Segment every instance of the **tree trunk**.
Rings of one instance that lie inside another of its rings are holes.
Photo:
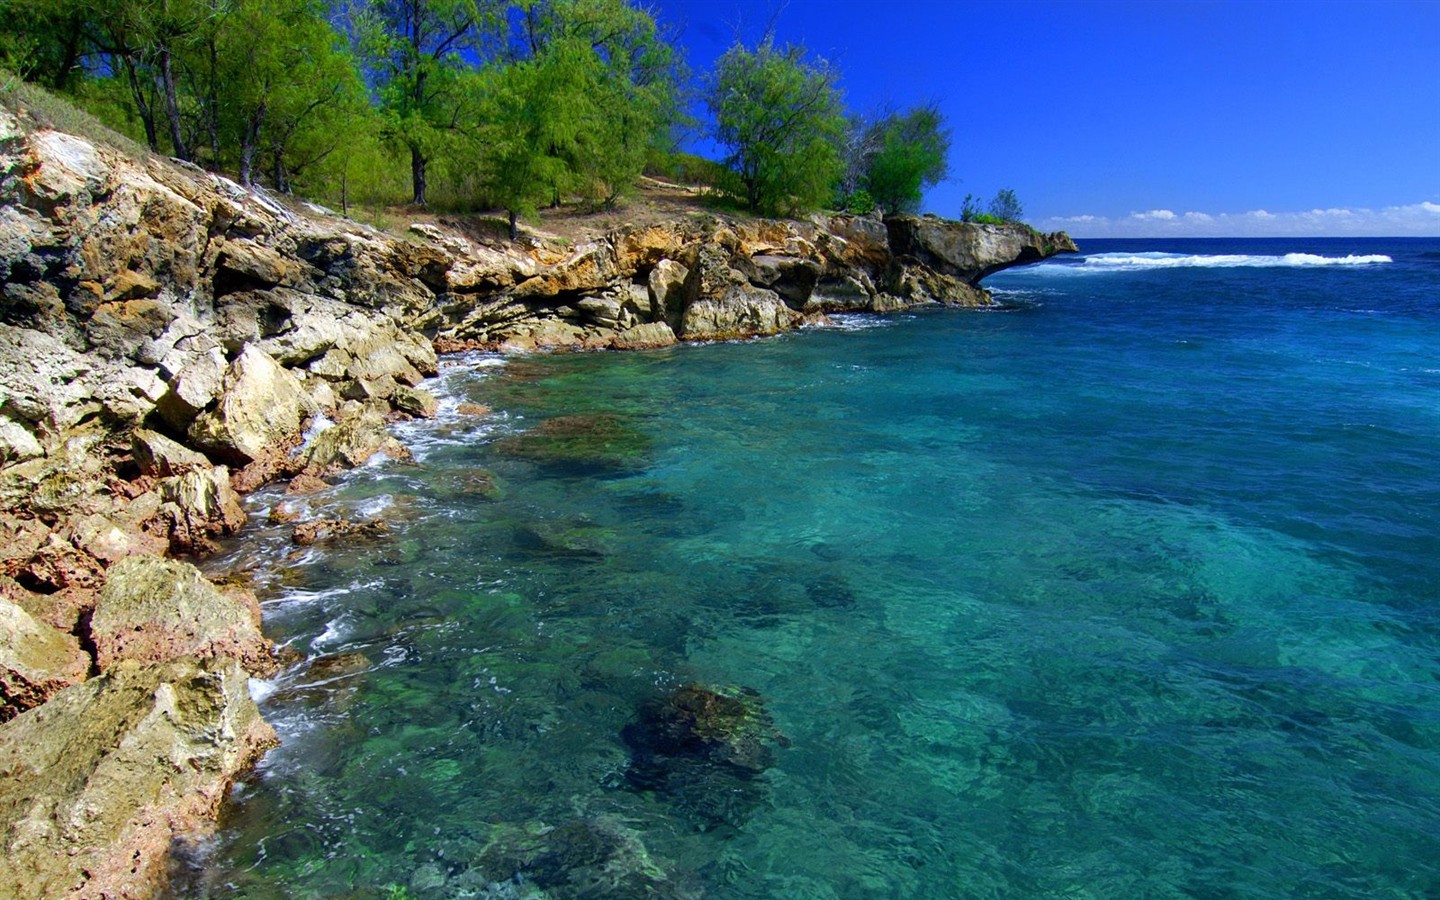
[[[249,188],[253,186],[254,178],[254,158],[258,148],[259,138],[266,114],[266,105],[263,103],[255,109],[247,120],[242,139],[240,158],[240,170],[239,175],[242,186]]]
[[[171,53],[168,47],[162,47],[160,51],[161,77],[171,138],[174,146],[174,157],[190,162],[190,156],[182,133],[181,120],[174,80]]]
[[[153,152],[159,152],[158,139],[158,134],[152,108],[146,99],[145,92],[134,63],[133,57],[129,53],[118,54],[123,62],[137,111],[145,131],[148,147]]]
[[[211,155],[210,165],[218,170],[221,166],[220,151],[218,93],[218,49],[216,40],[212,37],[208,42],[210,71],[207,114],[206,118]]]
[[[272,151],[273,176],[271,180],[276,191],[287,194],[291,193],[291,187],[286,169],[284,164],[283,153],[281,149],[277,148]]]
[[[426,170],[428,161],[420,149],[413,146],[411,147],[412,167],[413,201],[417,206],[427,206],[426,179]]]

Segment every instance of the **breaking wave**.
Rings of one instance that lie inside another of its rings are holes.
[[[1068,266],[1070,270],[1093,271],[1138,271],[1169,268],[1287,268],[1373,265],[1391,263],[1393,258],[1384,254],[1352,255],[1330,257],[1306,253],[1289,253],[1281,255],[1220,254],[1214,255],[1190,255],[1154,252],[1144,253],[1104,253],[1085,257],[1081,266]]]

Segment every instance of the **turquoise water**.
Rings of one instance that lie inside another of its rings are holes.
[[[448,358],[433,388],[446,399],[439,419],[400,428],[421,463],[371,465],[311,502],[313,511],[386,518],[390,538],[294,549],[283,526],[259,525],[216,567],[251,572],[265,600],[267,630],[308,660],[255,690],[285,743],[234,796],[221,837],[176,885],[177,894],[224,897],[1419,897],[1440,895],[1440,241],[1190,242],[1089,242],[1086,257],[1004,273],[989,280],[1010,309],[846,318],[839,329],[646,353]],[[635,736],[658,699],[695,683],[751,703],[750,769],[703,758],[681,760],[660,779],[639,764]],[[460,415],[461,400],[493,406],[490,417]]]

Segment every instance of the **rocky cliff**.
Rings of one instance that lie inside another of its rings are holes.
[[[975,306],[992,302],[978,282],[992,271],[1075,248],[1063,234],[1040,235],[1022,226],[964,225],[932,218],[825,217],[783,222],[717,216],[618,229],[582,244],[485,242],[436,224],[415,224],[400,237],[301,204],[282,202],[172,160],[128,158],[105,145],[32,125],[22,111],[0,111],[0,775],[0,832],[11,890],[22,896],[146,896],[163,880],[168,849],[211,817],[228,784],[274,740],[243,687],[246,673],[264,676],[279,664],[261,629],[256,598],[241,587],[212,585],[183,557],[203,554],[246,522],[239,495],[278,478],[300,491],[377,453],[406,456],[386,430],[390,420],[432,414],[436,402],[417,385],[437,368],[437,349],[631,348],[778,333],[844,310],[888,311],[923,304]]]

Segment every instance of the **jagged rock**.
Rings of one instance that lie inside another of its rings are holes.
[[[689,269],[684,265],[672,259],[663,259],[653,268],[648,278],[648,291],[654,318],[665,321],[673,326],[678,324],[683,313],[685,297],[685,284],[688,279]]]
[[[5,722],[22,712],[39,705],[61,689],[84,680],[89,670],[91,660],[81,649],[78,639],[34,619],[23,609],[4,597],[0,597],[0,722]]]
[[[120,302],[153,297],[161,292],[161,285],[151,274],[127,269],[119,273],[114,277],[107,293],[107,299]]]
[[[166,306],[155,299],[141,298],[107,301],[95,307],[85,329],[91,348],[109,359],[135,359],[142,347],[162,334],[174,316]]]
[[[489,415],[492,411],[491,407],[482,404],[470,402],[461,402],[456,407],[456,412],[462,415],[475,416],[482,416]]]
[[[360,522],[337,518],[324,518],[302,523],[296,525],[292,532],[292,541],[299,546],[309,546],[334,539],[356,537],[373,538],[388,535],[390,531],[389,525],[382,520],[376,519]]]
[[[913,259],[942,275],[958,278],[973,286],[990,274],[1017,264],[1039,261],[1058,252],[1077,252],[1074,243],[1063,233],[1043,234],[1025,225],[1016,223],[998,225],[955,222],[932,216],[896,216],[885,219],[891,251],[900,260]]]
[[[70,542],[83,553],[108,565],[126,557],[143,553],[159,553],[165,550],[164,544],[134,528],[123,527],[121,523],[99,514],[91,514],[76,521],[67,529]]]
[[[621,302],[613,297],[604,296],[600,297],[585,297],[575,303],[576,307],[587,320],[609,327],[615,327],[619,325],[624,312]]]
[[[188,562],[136,555],[111,566],[89,625],[99,667],[105,672],[124,659],[150,663],[165,662],[183,657],[239,659],[249,673],[261,676],[272,674],[277,667],[269,641],[260,632],[260,607],[253,594],[240,588],[222,592]]]
[[[268,449],[292,444],[298,439],[304,419],[313,412],[312,402],[297,379],[261,350],[248,346],[231,365],[224,379],[224,392],[216,408],[197,417],[189,430],[189,437],[198,446],[219,459],[243,465],[257,459]]]
[[[305,462],[303,474],[321,478],[345,469],[358,467],[378,453],[384,453],[394,458],[405,458],[409,454],[390,433],[383,414],[375,406],[366,405],[317,434],[303,456]]]
[[[204,353],[191,356],[170,381],[168,390],[159,400],[156,407],[162,418],[173,428],[185,430],[222,392],[228,365],[224,353],[217,346]]]
[[[16,462],[21,462],[42,456],[44,451],[39,442],[31,431],[9,417],[0,416],[0,466]]]
[[[211,538],[236,533],[248,518],[232,484],[227,467],[206,465],[183,471],[177,475],[160,480],[155,487],[162,502],[159,512],[169,520],[170,549],[175,552],[205,554],[215,549]]]
[[[814,260],[794,257],[769,255],[758,255],[749,259],[751,284],[773,290],[795,308],[803,308],[810,297],[819,279],[822,269],[821,265]]]
[[[164,885],[173,845],[202,838],[235,778],[278,741],[249,696],[246,673],[232,660],[203,663],[185,659],[158,665],[124,663],[102,675],[58,692],[49,702],[0,725],[0,828],[5,864],[0,870],[0,895],[12,897],[81,898],[147,898]]]
[[[822,279],[817,283],[804,307],[808,311],[816,310],[824,312],[843,311],[873,310],[876,293],[874,285],[863,271],[854,275],[836,276]]]
[[[205,456],[184,446],[160,433],[146,429],[137,429],[132,435],[132,455],[143,474],[166,478],[184,473],[193,469],[209,468],[211,464]]]
[[[421,418],[429,418],[434,416],[438,410],[438,400],[427,391],[418,388],[403,386],[397,388],[391,399],[393,406],[399,411],[408,415]]]
[[[679,334],[687,340],[719,340],[758,335],[769,335],[796,328],[801,317],[772,291],[740,284],[731,286],[719,297],[704,296],[691,302],[685,310]]]
[[[216,261],[217,273],[217,294],[226,293],[239,287],[261,286],[270,287],[286,283],[294,276],[297,263],[284,257],[274,249],[248,241],[227,241]]]
[[[601,291],[609,286],[617,275],[613,248],[608,241],[592,241],[577,246],[571,255],[514,287],[516,297],[552,297],[568,293]]]

